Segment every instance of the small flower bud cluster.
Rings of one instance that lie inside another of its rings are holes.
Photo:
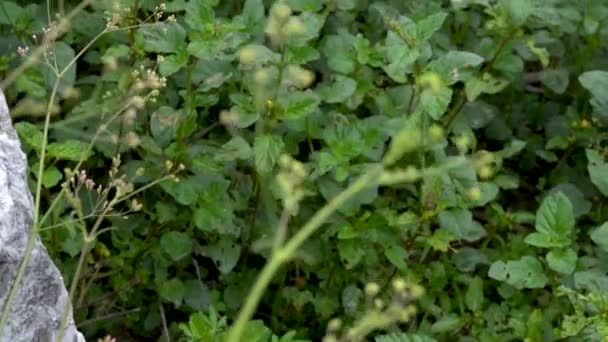
[[[337,318],[332,319],[328,324],[326,336],[324,337],[323,342],[343,342],[364,340],[365,336],[374,330],[386,328],[395,323],[404,323],[409,321],[416,312],[416,307],[411,303],[424,295],[424,290],[421,286],[414,284],[410,284],[401,278],[394,278],[391,283],[392,296],[388,306],[381,297],[382,293],[382,288],[377,282],[371,282],[366,284],[364,290],[365,295],[372,304],[369,310],[349,328],[345,328],[343,322]]]
[[[308,193],[302,186],[308,174],[303,164],[300,162],[287,155],[282,155],[279,162],[281,170],[277,176],[277,181],[281,194],[285,210],[286,210],[293,215],[295,215],[299,209],[299,203]]]
[[[278,1],[271,7],[270,15],[266,23],[265,32],[269,37],[273,45],[278,46],[283,44],[290,39],[302,34],[305,30],[305,26],[301,19],[297,16],[292,15],[292,12],[286,1]]]
[[[485,180],[492,178],[494,176],[496,165],[496,158],[493,153],[483,150],[478,152],[475,156],[473,160],[473,165],[479,178]]]

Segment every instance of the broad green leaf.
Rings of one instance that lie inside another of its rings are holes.
[[[407,267],[406,261],[408,257],[408,253],[404,248],[400,246],[395,244],[391,244],[384,249],[384,254],[387,259],[398,269],[402,271],[406,271]]]
[[[464,247],[459,250],[453,257],[453,261],[458,270],[465,272],[470,272],[474,271],[477,265],[482,265],[489,264],[489,261],[486,255],[480,250],[469,247]]]
[[[439,12],[431,15],[421,20],[416,23],[417,37],[418,41],[424,41],[429,39],[434,33],[440,29],[444,22],[447,17],[447,13],[443,12]]]
[[[557,94],[563,94],[566,90],[568,86],[569,82],[569,74],[568,70],[564,68],[558,69],[545,69],[540,72],[539,76],[541,83]]]
[[[575,269],[577,260],[578,258],[576,253],[573,249],[569,248],[565,248],[563,249],[553,249],[547,253],[546,258],[549,268],[557,272],[567,275],[569,275],[573,273]]]
[[[425,71],[433,71],[439,74],[448,85],[454,84],[459,81],[466,81],[472,77],[472,70],[481,64],[484,60],[484,58],[471,52],[463,51],[449,51],[437,59],[432,61],[426,66]]]
[[[518,289],[531,288],[542,288],[547,284],[548,279],[543,270],[542,265],[538,259],[530,256],[524,256],[516,261],[510,261],[506,263],[499,261],[492,263],[488,272],[488,275],[492,278],[509,284]]]
[[[238,159],[249,159],[252,154],[252,149],[246,140],[239,136],[235,136],[229,141],[223,145],[220,151],[215,157],[221,160],[230,161]]]
[[[164,57],[162,61],[159,66],[159,71],[160,75],[165,76],[169,76],[177,72],[184,67],[185,67],[188,61],[188,57],[187,53],[181,53],[179,54],[175,54]]]
[[[432,333],[437,334],[446,333],[455,331],[465,323],[463,319],[456,314],[451,313],[441,318],[432,325],[430,329]]]
[[[604,162],[604,158],[596,151],[591,149],[586,149],[586,154],[588,162],[587,169],[589,173],[592,182],[604,196],[608,196],[608,164]]]
[[[485,299],[483,289],[483,279],[477,276],[470,281],[469,285],[465,294],[465,303],[468,309],[474,312],[479,312],[482,308]]]
[[[563,247],[568,246],[571,242],[571,236],[575,221],[573,209],[571,202],[563,193],[557,192],[546,197],[543,201],[536,215],[536,222],[535,227],[537,232],[529,234],[525,239],[526,243],[539,247]]]
[[[245,0],[243,7],[242,15],[245,20],[250,28],[254,30],[261,28],[264,23],[265,15],[265,11],[264,4],[263,0]]]
[[[561,192],[568,197],[573,206],[573,211],[576,218],[580,217],[588,213],[591,209],[592,205],[590,201],[586,199],[585,195],[579,188],[572,184],[568,183],[563,183],[558,185],[551,189],[549,193]]]
[[[295,47],[291,47],[284,53],[284,57],[287,63],[292,64],[298,65],[305,64],[312,61],[316,60],[320,58],[320,52],[311,46],[304,45],[304,46]]]
[[[215,14],[210,0],[189,0],[186,10],[185,21],[193,30],[198,31],[206,31],[214,23],[215,19]]]
[[[172,196],[179,204],[186,205],[194,204],[198,199],[209,183],[209,179],[203,176],[188,176],[190,177],[185,177],[176,182],[169,180],[161,183],[161,187]]]
[[[399,83],[406,83],[408,75],[412,73],[414,64],[421,54],[420,50],[416,47],[409,47],[398,34],[388,30],[384,51],[388,64],[382,66],[385,72],[395,81]]]
[[[529,16],[533,13],[535,4],[533,0],[502,0],[502,4],[507,11],[509,18],[511,22],[514,26],[520,26],[524,24]]]
[[[608,222],[607,222],[596,228],[591,232],[590,236],[593,242],[598,245],[601,249],[607,252],[608,252]]]
[[[160,287],[158,290],[160,297],[166,301],[173,303],[178,308],[182,303],[185,291],[183,282],[177,278],[173,278],[166,281],[161,282]]]
[[[284,107],[284,111],[281,117],[287,120],[303,118],[315,112],[319,106],[320,102],[319,96],[311,90],[304,90],[306,91],[293,92],[289,93],[285,98],[280,100],[280,102]]]
[[[344,74],[350,74],[355,70],[356,62],[356,54],[353,48],[354,40],[353,36],[343,31],[340,31],[339,35],[330,35],[325,38],[320,49],[326,57],[328,66],[335,71]]]
[[[470,242],[479,240],[486,235],[485,229],[478,222],[473,220],[471,212],[465,209],[459,208],[450,209],[442,211],[439,215],[439,223],[441,228],[451,233],[458,238]]]
[[[316,12],[322,9],[327,0],[286,0],[291,9],[295,11],[301,11]]]
[[[507,159],[512,157],[516,155],[522,151],[525,147],[527,143],[525,141],[519,140],[516,139],[509,142],[509,144],[502,150],[497,153],[499,157]]]
[[[166,254],[170,256],[173,261],[178,261],[184,258],[190,254],[192,250],[193,243],[190,237],[186,234],[182,232],[173,231],[163,234],[160,240],[160,244],[161,248]]]
[[[15,124],[15,128],[18,134],[21,141],[29,147],[33,149],[38,153],[42,145],[43,138],[43,134],[41,130],[36,126],[32,124],[25,121],[21,121]]]
[[[340,75],[335,75],[330,83],[328,82],[323,84],[319,86],[318,90],[317,90],[325,102],[330,103],[340,103],[346,101],[349,97],[353,95],[355,91],[357,86],[357,82],[352,78]]]
[[[595,111],[600,117],[604,118],[608,116],[607,111],[608,113],[608,71],[593,70],[595,71],[588,71],[582,74],[578,78],[583,87],[589,91],[592,95],[591,103]]]
[[[152,25],[144,25],[137,31],[141,36],[141,40],[145,51],[165,53],[177,53],[186,46],[186,32],[184,28],[177,23],[169,23],[159,22]]]
[[[191,307],[195,310],[200,311],[208,309],[211,304],[211,294],[208,286],[202,282],[198,279],[194,280],[188,280],[184,281],[184,303]]]
[[[42,176],[42,184],[45,188],[49,189],[49,188],[53,187],[59,183],[63,177],[63,174],[54,166],[52,166],[45,169]]]
[[[343,261],[345,269],[351,269],[358,265],[365,256],[366,254],[365,250],[362,245],[360,241],[356,240],[348,239],[350,240],[339,240],[337,244],[337,249],[341,260]]]
[[[127,57],[129,56],[130,50],[129,46],[122,44],[118,44],[112,46],[107,49],[101,58],[102,63],[108,63],[115,59]]]
[[[241,247],[234,242],[227,239],[220,239],[219,241],[212,245],[205,246],[204,248],[205,254],[213,260],[215,264],[219,271],[223,274],[227,274],[231,272],[236,265],[240,256]]]
[[[426,243],[430,246],[435,250],[443,252],[448,252],[449,246],[452,241],[457,240],[457,237],[452,233],[445,229],[441,228],[434,231],[432,235],[426,239]]]
[[[81,160],[86,160],[92,155],[92,151],[88,151],[89,145],[83,142],[76,140],[66,140],[61,142],[54,142],[48,145],[47,150],[47,156],[59,160],[64,160],[73,161],[77,162]]]
[[[437,93],[434,92],[429,89],[423,91],[420,97],[420,108],[431,117],[435,120],[439,120],[445,113],[451,101],[453,92],[451,88],[444,86],[442,86]]]
[[[501,78],[497,78],[489,74],[485,74],[481,77],[474,77],[468,80],[465,85],[465,91],[468,101],[473,101],[478,98],[482,94],[495,94],[501,91],[506,88],[509,83],[507,80]]]
[[[256,137],[254,141],[254,149],[253,147],[256,170],[261,173],[268,173],[272,171],[277,162],[279,157],[285,146],[280,136],[265,134]]]

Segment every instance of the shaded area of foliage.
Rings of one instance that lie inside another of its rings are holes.
[[[381,161],[389,144],[402,144],[410,150],[396,162],[405,172],[407,182],[367,188],[346,204],[300,249],[296,258],[277,273],[247,331],[248,341],[270,341],[271,331],[287,341],[322,339],[333,316],[352,323],[370,308],[364,285],[379,284],[381,297],[397,275],[426,289],[408,323],[389,327],[391,334],[375,341],[493,341],[549,341],[571,336],[586,341],[608,336],[607,301],[608,213],[604,204],[608,191],[605,136],[608,106],[608,2],[591,0],[457,0],[397,1],[336,0],[238,1],[182,0],[160,1],[97,1],[74,19],[70,31],[51,46],[39,65],[25,72],[6,90],[23,144],[35,166],[41,145],[41,123],[54,77],[49,67],[63,67],[105,27],[108,18],[117,17],[119,30],[102,35],[63,76],[51,127],[43,195],[47,208],[65,180],[64,169],[82,158],[89,178],[104,183],[115,154],[121,154],[120,172],[137,187],[164,176],[168,160],[184,167],[177,182],[169,180],[138,195],[138,202],[118,208],[129,215],[110,215],[103,224],[112,229],[99,236],[89,256],[76,294],[75,316],[91,338],[108,333],[143,341],[166,334],[210,341],[226,330],[267,259],[284,208],[289,208],[288,236],[371,165]],[[47,22],[47,5],[0,1],[0,78],[12,71],[40,40]],[[99,194],[85,186],[78,194],[86,220],[76,221],[70,201],[54,207],[41,237],[70,282],[83,244],[81,232],[93,223]],[[276,179],[284,153],[301,162],[307,176],[297,184],[305,193],[291,193]],[[133,87],[153,73],[164,86],[151,100],[133,106]],[[91,138],[126,101],[134,107],[103,129],[92,153],[84,154]],[[416,172],[455,160],[465,154],[469,163],[438,173]],[[51,13],[64,11],[52,3]]]

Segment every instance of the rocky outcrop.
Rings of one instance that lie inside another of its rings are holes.
[[[32,196],[26,182],[27,159],[23,152],[16,132],[13,127],[4,95],[0,89],[0,310],[4,310],[7,298],[14,282],[29,239],[33,220],[33,205]],[[36,237],[35,245],[25,273],[16,296],[12,303],[7,324],[3,328],[0,337],[0,341],[55,342],[63,311],[68,295],[61,274],[50,258],[40,239]],[[76,328],[71,314],[62,342],[79,342],[85,340]]]

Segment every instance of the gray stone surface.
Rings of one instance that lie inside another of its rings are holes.
[[[27,159],[21,148],[20,142],[13,127],[4,95],[0,89],[0,313],[3,308],[23,257],[32,227],[33,215],[33,200],[26,181]],[[0,337],[0,342],[17,342],[21,341],[34,342],[55,342],[63,311],[68,295],[61,274],[53,263],[38,237],[17,295],[13,301],[8,321]],[[63,342],[78,342],[86,340],[76,329],[71,312]]]

